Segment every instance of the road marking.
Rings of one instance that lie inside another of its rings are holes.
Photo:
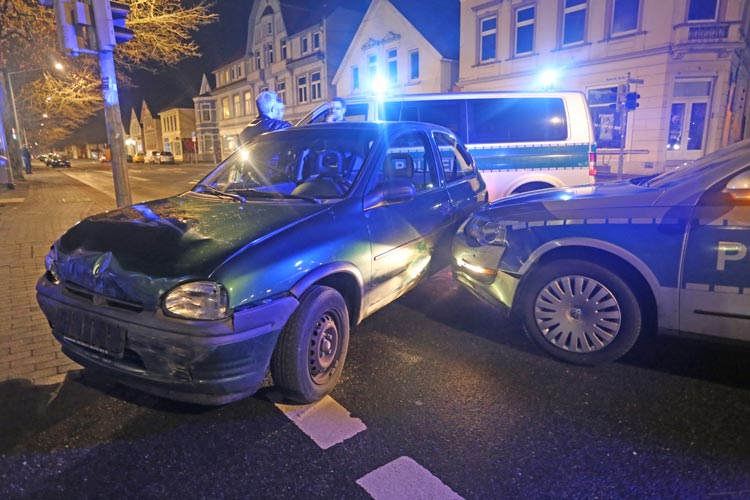
[[[367,429],[360,419],[351,417],[350,412],[328,395],[316,403],[305,405],[291,405],[275,404],[279,409],[320,447],[325,450]]]
[[[403,456],[367,474],[355,482],[369,493],[375,500],[463,500],[463,498],[411,458]]]
[[[149,179],[135,176],[130,176],[131,179],[135,179],[141,181],[149,181]]]
[[[0,198],[0,204],[3,203],[21,203],[26,199],[24,198]]]

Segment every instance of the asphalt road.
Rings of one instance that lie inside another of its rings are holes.
[[[455,498],[478,499],[555,498],[610,499],[750,499],[750,352],[749,348],[662,337],[645,337],[623,360],[598,368],[573,367],[547,358],[523,336],[519,324],[464,292],[445,270],[355,327],[342,380],[324,406],[306,408],[302,418],[280,402],[270,383],[254,396],[223,407],[210,408],[170,402],[104,381],[83,370],[70,373],[63,384],[41,387],[18,381],[0,384],[0,402],[5,402],[0,423],[0,498],[312,498],[338,499]],[[198,168],[177,165],[143,170],[144,186],[180,187],[197,174]],[[102,176],[75,165],[68,174],[95,187]],[[135,201],[151,191],[132,180]]]

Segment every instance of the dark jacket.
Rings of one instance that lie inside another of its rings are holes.
[[[291,127],[291,123],[281,120],[273,119],[263,114],[261,114],[254,119],[248,126],[241,131],[240,136],[240,143],[243,144],[258,135],[264,132],[283,129]]]

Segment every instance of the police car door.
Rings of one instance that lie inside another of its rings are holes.
[[[707,190],[697,203],[688,232],[680,301],[680,331],[744,340],[750,340],[750,189],[729,192],[733,185],[742,184],[742,176],[746,176],[745,187],[750,180],[750,172],[746,172],[729,176]]]

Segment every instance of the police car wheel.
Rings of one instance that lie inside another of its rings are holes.
[[[525,333],[546,352],[556,358],[569,363],[584,365],[596,365],[616,360],[628,352],[637,339],[641,329],[642,317],[640,305],[631,287],[619,276],[601,265],[581,260],[565,259],[546,264],[531,275],[521,291],[521,307]]]
[[[275,385],[287,399],[299,403],[310,403],[320,400],[332,390],[340,378],[347,355],[349,338],[349,316],[345,301],[339,292],[332,288],[324,286],[314,286],[303,295],[297,309],[292,315],[283,329],[271,359],[271,374]]]

